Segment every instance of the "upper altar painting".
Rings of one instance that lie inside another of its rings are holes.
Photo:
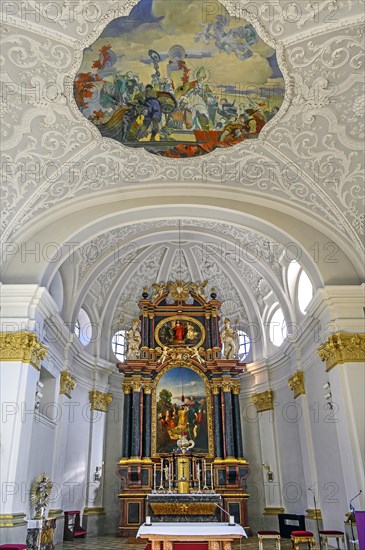
[[[251,23],[237,16],[231,16],[220,3],[192,0],[141,0],[127,16],[120,17],[110,22],[96,41],[84,50],[82,63],[74,82],[74,96],[80,110],[99,130],[102,135],[114,139],[127,146],[137,148],[144,147],[147,151],[162,156],[180,158],[200,156],[219,148],[231,147],[247,139],[257,138],[264,125],[275,116],[284,100],[284,78],[278,65],[276,51],[263,41]]]

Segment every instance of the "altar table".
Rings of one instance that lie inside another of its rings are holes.
[[[137,534],[137,538],[148,539],[152,544],[152,550],[173,550],[173,542],[208,542],[208,546],[209,550],[231,550],[231,542],[247,536],[243,528],[239,524],[229,525],[226,523],[207,522],[193,523],[174,523],[153,523],[149,525],[144,524],[140,526]]]

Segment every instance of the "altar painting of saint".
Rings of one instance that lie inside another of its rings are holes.
[[[159,346],[164,347],[184,346],[189,347],[200,346],[203,344],[205,337],[205,333],[204,328],[198,320],[187,317],[180,318],[182,319],[169,318],[159,323],[156,328],[156,340]]]
[[[111,138],[129,147],[144,148],[151,153],[172,158],[182,158],[200,156],[219,148],[224,149],[249,139],[257,138],[263,126],[277,114],[284,100],[285,86],[283,75],[279,67],[275,48],[265,42],[251,22],[239,17],[231,16],[221,3],[214,1],[207,3],[202,0],[141,0],[128,15],[111,20],[97,39],[84,50],[82,63],[74,82],[74,97],[80,111],[100,132],[102,136]]]
[[[156,453],[166,453],[178,450],[177,441],[184,434],[195,442],[194,451],[200,453],[208,453],[207,403],[205,386],[201,376],[189,368],[179,367],[170,370],[161,377],[157,387],[157,404]],[[180,400],[184,392],[184,402]]]

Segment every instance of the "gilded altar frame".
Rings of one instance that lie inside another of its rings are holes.
[[[152,383],[152,424],[151,428],[152,448],[152,457],[156,458],[160,457],[160,454],[156,452],[157,430],[157,389],[160,379],[165,373],[174,368],[180,367],[192,370],[202,378],[205,388],[206,394],[207,416],[208,446],[208,453],[203,455],[209,458],[214,458],[213,416],[211,386],[208,378],[202,370],[189,361],[182,360],[177,363],[175,362],[166,366],[157,374]]]

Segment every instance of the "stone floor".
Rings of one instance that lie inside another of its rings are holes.
[[[135,540],[119,538],[111,536],[107,537],[99,537],[91,538],[91,537],[71,542],[64,542],[56,545],[55,550],[138,550],[144,550],[146,543],[139,543]],[[258,550],[258,544],[257,537],[250,537],[250,538],[242,540],[242,547],[246,550]],[[290,540],[282,539],[281,544],[281,550],[287,550],[291,549],[291,545]],[[275,550],[275,546],[274,542],[265,543],[265,550]],[[232,545],[233,550],[240,550],[240,543],[238,542]]]

